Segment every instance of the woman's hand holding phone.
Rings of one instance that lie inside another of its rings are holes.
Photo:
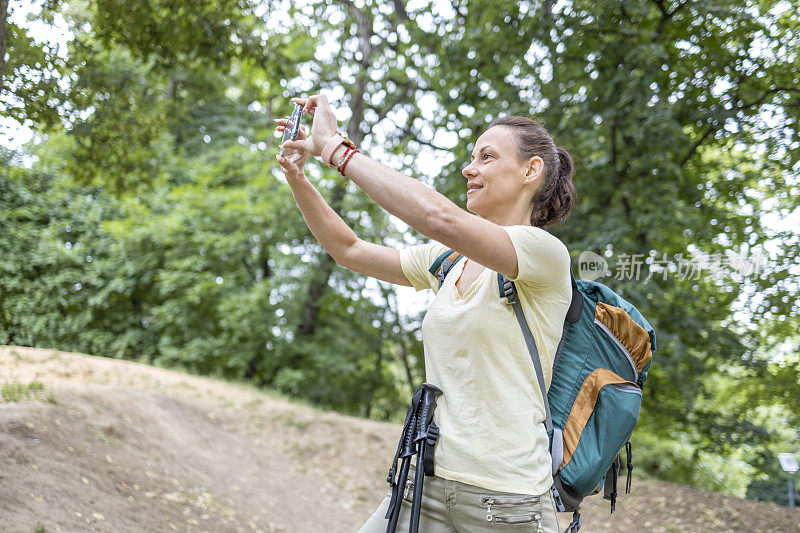
[[[302,151],[305,151],[314,156],[320,156],[323,148],[328,140],[337,132],[337,121],[325,95],[319,94],[306,98],[292,98],[293,103],[303,105],[303,113],[311,114],[313,118],[310,137],[302,139],[298,136],[297,140],[284,142],[281,147],[290,148]]]
[[[308,151],[297,149],[287,147],[283,155],[278,155],[277,158],[283,172],[290,184],[297,181],[305,179],[304,167],[311,155]],[[285,132],[290,119],[280,118],[282,119],[274,119],[276,123],[276,130],[279,132]],[[306,140],[306,127],[300,124],[297,136],[297,140]]]

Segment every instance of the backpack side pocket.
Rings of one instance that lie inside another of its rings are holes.
[[[642,393],[638,386],[607,369],[599,368],[590,373],[584,381],[579,391],[563,430],[563,459],[559,474],[562,480],[577,493],[584,495],[594,492],[602,483],[610,464],[630,437],[637,422],[642,401]]]

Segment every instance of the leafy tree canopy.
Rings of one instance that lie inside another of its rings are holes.
[[[800,231],[789,222],[800,201],[798,13],[785,1],[639,0],[584,2],[458,0],[452,3],[363,0],[252,3],[241,0],[215,0],[191,6],[171,0],[144,3],[97,0],[47,3],[36,17],[47,24],[64,19],[71,33],[63,54],[35,40],[28,28],[5,22],[2,115],[34,125],[43,141],[19,154],[4,152],[0,174],[0,342],[57,347],[180,366],[199,372],[249,380],[349,412],[382,418],[396,417],[423,374],[419,318],[398,309],[395,288],[340,269],[310,235],[275,164],[271,118],[288,114],[290,95],[328,91],[349,136],[380,160],[423,180],[463,206],[466,192],[461,172],[477,137],[496,116],[519,113],[539,119],[576,160],[579,201],[566,224],[554,229],[576,258],[584,249],[602,254],[617,273],[639,257],[639,276],[609,276],[605,281],[636,305],[658,330],[658,349],[635,442],[650,474],[694,485],[778,501],[775,452],[798,447],[798,356]],[[399,247],[419,241],[360,191],[346,186],[325,166],[308,165],[311,178],[334,209],[366,240]],[[706,265],[695,275],[681,275],[687,261]]]

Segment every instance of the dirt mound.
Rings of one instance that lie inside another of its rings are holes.
[[[0,403],[0,531],[31,533],[42,525],[46,531],[229,531],[356,532],[387,492],[386,473],[401,428],[295,404],[250,388],[125,361],[40,349],[0,346],[0,384],[44,383],[44,391],[35,390],[26,401]],[[611,523],[605,502],[596,497],[586,508],[583,531],[657,532],[688,531],[800,531],[800,514],[775,505],[745,501],[668,484],[634,480],[635,493],[623,497]]]

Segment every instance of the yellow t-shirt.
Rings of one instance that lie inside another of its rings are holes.
[[[462,297],[454,286],[465,265],[464,257],[453,266],[440,290],[436,278],[427,271],[438,255],[447,249],[443,244],[433,241],[399,250],[402,270],[416,290],[432,289],[436,294],[422,322],[422,331],[427,382],[438,386],[444,393],[437,401],[434,420],[441,430],[435,453],[435,474],[441,477],[497,491],[539,495],[547,491],[552,483],[548,438],[543,423],[545,412],[533,365],[513,309],[500,298],[496,273],[485,268]],[[554,353],[560,340],[565,317],[571,300],[570,260],[566,245],[541,227],[521,226],[502,226],[509,235],[518,257],[519,272],[515,282],[525,315],[535,340],[548,386],[551,379]]]

